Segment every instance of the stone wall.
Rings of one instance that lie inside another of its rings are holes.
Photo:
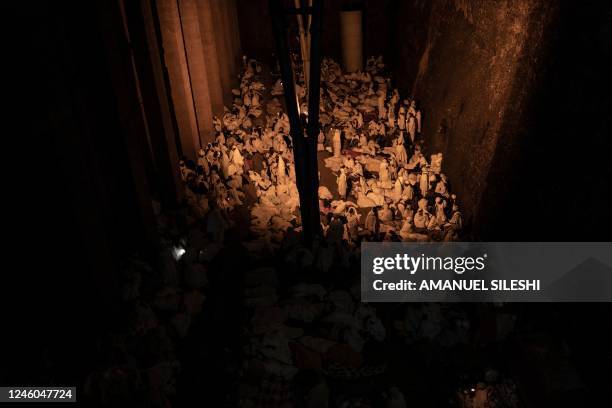
[[[178,122],[181,148],[183,154],[193,159],[198,148],[212,140],[213,115],[223,115],[223,106],[231,104],[231,88],[237,84],[236,77],[241,66],[241,50],[235,0],[160,0],[156,2],[162,39],[165,62],[169,77],[172,99]]]
[[[610,55],[610,5],[593,2],[552,2],[540,0],[437,0],[430,2],[415,0],[398,5],[397,19],[410,21],[410,24],[397,24],[397,58],[394,68],[399,87],[417,97],[423,110],[426,151],[444,153],[444,168],[461,200],[464,213],[475,239],[527,240],[580,239],[583,233],[595,238],[601,221],[596,221],[597,199],[610,194],[609,181],[610,167],[603,152],[610,151],[610,141],[601,136],[609,131],[603,106],[610,106],[610,99],[605,89],[609,89],[609,75],[605,71],[605,55]],[[581,174],[572,163],[582,163],[590,169]],[[587,209],[588,214],[579,221],[573,214]]]
[[[427,152],[444,152],[444,171],[450,176],[454,190],[460,196],[467,222],[478,216],[482,198],[492,166],[498,166],[505,163],[492,163],[498,149],[505,149],[510,156],[516,135],[506,131],[505,123],[514,120],[522,114],[530,82],[539,67],[537,56],[543,44],[542,35],[554,11],[540,6],[542,2],[535,0],[513,1],[505,0],[459,1],[439,0],[430,5],[428,20],[427,35],[419,61],[412,91],[422,106],[424,115],[424,133]]]

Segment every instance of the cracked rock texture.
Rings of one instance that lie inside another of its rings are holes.
[[[610,193],[600,174],[611,171],[602,151],[610,150],[610,141],[603,136],[609,129],[602,106],[609,106],[609,96],[593,78],[607,78],[602,58],[610,53],[610,5],[593,2],[582,4],[540,0],[415,0],[399,3],[396,24],[397,51],[393,62],[399,87],[415,95],[424,112],[423,131],[427,152],[444,152],[444,167],[462,203],[464,214],[475,239],[520,240],[526,228],[530,228],[530,239],[559,240],[558,232],[573,230],[562,239],[578,240],[582,232],[592,231],[599,222],[596,218],[598,194]],[[592,168],[583,173],[571,163],[572,156]],[[599,191],[576,188],[599,179]],[[578,219],[571,214],[592,209]]]

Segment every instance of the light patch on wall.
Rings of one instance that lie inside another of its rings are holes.
[[[461,12],[464,16],[467,21],[471,23],[473,23],[472,7],[470,3],[470,0],[452,0],[456,11]]]

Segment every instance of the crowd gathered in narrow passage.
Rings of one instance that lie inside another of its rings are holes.
[[[359,269],[362,241],[451,241],[460,238],[462,223],[457,200],[442,170],[442,154],[425,156],[421,132],[423,116],[413,98],[402,99],[385,74],[382,58],[370,58],[364,72],[343,73],[336,61],[323,60],[318,145],[320,220],[323,234],[309,246],[301,240],[300,204],[288,118],[282,106],[283,83],[273,79],[256,60],[245,60],[239,88],[233,89],[234,103],[215,121],[214,140],[199,150],[197,158],[181,160],[180,171],[185,184],[185,201],[174,211],[157,206],[158,235],[153,255],[137,254],[125,262],[121,276],[123,321],[113,333],[99,338],[99,364],[87,376],[84,396],[105,406],[168,406],[312,407],[392,407],[423,406],[422,401],[457,399],[459,406],[493,393],[508,406],[517,407],[512,379],[492,368],[487,355],[469,345],[472,337],[480,338],[478,324],[469,308],[450,304],[402,304],[388,308],[362,302]],[[498,304],[489,308],[504,324],[494,341],[501,341],[513,330],[515,318]],[[307,114],[306,91],[296,62],[298,74],[296,88],[303,120]],[[415,369],[412,388],[401,382],[408,358]],[[463,348],[467,360],[449,364],[457,347]],[[443,392],[433,396],[425,391],[433,380]],[[467,377],[466,361],[479,369],[476,377]]]
[[[335,61],[325,58],[322,64],[320,127],[317,146],[321,164],[319,185],[320,213],[324,239],[336,246],[358,246],[362,240],[379,241],[457,241],[462,228],[462,218],[456,195],[451,192],[448,178],[442,172],[442,153],[431,154],[429,161],[425,156],[421,134],[423,116],[414,99],[407,97],[402,99],[398,90],[391,87],[391,79],[384,75],[384,64],[381,57],[369,59],[364,72],[344,73]],[[258,244],[276,246],[288,235],[300,232],[299,198],[288,117],[279,98],[283,95],[283,84],[279,78],[268,91],[262,80],[264,67],[258,61],[245,59],[239,88],[233,90],[234,101],[221,118],[214,118],[215,130],[214,141],[199,150],[196,160],[183,159],[180,170],[186,184],[190,203],[211,220],[209,231],[222,241],[224,231],[232,222],[229,213],[237,206],[247,205],[251,212],[250,228],[253,235],[253,247],[258,249]],[[307,117],[307,93],[299,74],[296,91],[301,113]],[[330,171],[334,177],[324,177]]]

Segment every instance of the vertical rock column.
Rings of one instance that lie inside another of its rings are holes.
[[[231,82],[232,78],[231,73],[231,67],[230,63],[231,57],[230,51],[228,45],[227,33],[226,31],[227,27],[223,24],[224,18],[224,12],[223,10],[226,5],[226,0],[211,0],[212,9],[214,36],[217,52],[218,62],[220,69],[222,87],[225,104],[229,106],[232,100],[231,93]]]
[[[232,101],[231,88],[235,85],[239,67],[240,48],[235,0],[158,0],[157,4],[162,34],[164,56],[170,79],[171,93],[179,129],[182,153],[191,158],[195,158],[195,154],[201,146],[211,141],[213,137],[213,115],[222,115],[224,105],[230,106]]]
[[[143,61],[139,70],[143,71],[142,80],[146,82],[143,88],[143,96],[149,124],[149,130],[154,158],[158,174],[161,200],[163,205],[172,209],[181,199],[183,194],[182,185],[178,172],[178,147],[176,143],[176,134],[172,118],[171,107],[169,101],[168,88],[164,78],[164,62],[161,58],[160,46],[155,26],[154,12],[152,0],[142,0],[139,5],[132,2],[125,4],[129,6],[127,10],[134,9],[134,16],[139,8],[142,18],[142,42],[146,42],[145,46],[148,56],[143,56]]]
[[[224,102],[223,101],[223,90],[221,76],[221,68],[219,64],[218,52],[215,39],[216,31],[213,17],[212,0],[197,0],[197,7],[202,45],[208,80],[208,86],[213,115],[221,116],[223,113]]]
[[[233,74],[235,79],[241,70],[241,58],[242,54],[241,50],[240,35],[238,19],[237,8],[236,0],[228,0],[228,7],[230,15],[230,20],[229,24],[231,29],[231,38],[232,42],[231,46],[233,51],[234,59],[236,65]]]
[[[185,46],[188,73],[193,97],[192,103],[194,107],[196,114],[198,130],[198,138],[195,144],[196,149],[209,138],[213,129],[212,118],[212,108],[210,95],[209,82],[207,71],[207,66],[212,65],[210,59],[205,57],[197,10],[196,0],[179,0],[179,8]]]
[[[230,21],[230,9],[232,2],[229,0],[221,1],[221,21],[222,35],[227,51],[229,74],[229,83],[232,87],[234,74],[236,70],[236,57],[233,45],[233,28]]]
[[[171,94],[178,126],[182,153],[189,157],[194,158],[199,144],[199,132],[193,104],[193,99],[189,76],[181,23],[180,22],[178,4],[176,0],[159,0],[157,4],[159,20],[162,36],[164,56],[170,82]]]
[[[197,0],[201,38],[203,43],[205,60],[208,72],[209,84],[213,115],[223,115],[223,105],[230,105],[232,100],[231,93],[231,88],[236,85],[236,77],[239,72],[240,47],[236,5],[234,0]]]
[[[362,10],[352,10],[348,11],[340,11],[341,31],[343,65],[344,69],[349,72],[353,72],[361,70],[363,65],[363,49],[362,26]]]

